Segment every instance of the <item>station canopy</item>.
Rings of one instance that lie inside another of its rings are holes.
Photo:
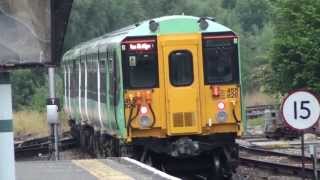
[[[73,0],[0,0],[0,68],[17,68],[26,66],[31,67],[39,65],[43,66],[52,65],[58,65],[62,54],[63,42],[65,32]]]

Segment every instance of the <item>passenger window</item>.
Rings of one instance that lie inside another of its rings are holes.
[[[75,70],[75,97],[78,97],[79,93],[78,95],[79,91],[79,84],[80,86],[79,79],[79,63],[76,63],[74,68]]]
[[[109,99],[109,104],[112,105],[114,101],[114,60],[113,53],[111,49],[109,49],[107,50],[108,54],[108,65],[109,71],[108,75],[109,77],[108,81],[109,79],[109,85],[108,83],[109,87],[108,89]]]
[[[65,65],[64,68],[64,85],[65,89],[64,87],[65,91],[65,99],[67,102],[68,98],[67,100],[68,95],[69,91],[68,93],[69,88],[68,77],[67,65]]]
[[[184,50],[178,50],[180,51],[175,51],[170,53],[169,58],[169,69],[170,81],[172,85],[177,86],[187,86],[193,83],[193,61],[192,54],[190,51]]]
[[[239,81],[238,61],[237,52],[237,48],[231,40],[206,40],[204,44],[204,70],[205,84],[222,84],[235,82]]]
[[[83,61],[81,63],[81,88],[80,86],[81,90],[81,97],[84,98],[85,96],[85,61],[84,63],[85,58],[83,55],[82,59]]]
[[[73,98],[75,97],[75,79],[74,75],[75,77],[74,66],[75,68],[74,62],[70,62],[72,63],[69,65],[70,81],[70,97]]]
[[[106,74],[105,65],[105,61],[100,61],[100,66],[99,64],[100,70],[100,99],[102,103],[105,103],[106,101]]]

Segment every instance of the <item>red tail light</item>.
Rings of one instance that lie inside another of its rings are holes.
[[[219,86],[211,86],[212,94],[213,97],[216,97],[220,96],[220,90]]]

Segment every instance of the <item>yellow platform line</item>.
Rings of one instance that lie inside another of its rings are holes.
[[[135,180],[131,177],[130,177],[127,175],[108,166],[108,165],[97,160],[72,160],[72,163],[80,167],[88,172],[94,176],[99,180]]]

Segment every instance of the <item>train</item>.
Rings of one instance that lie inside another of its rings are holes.
[[[64,54],[62,60],[62,66],[64,77],[64,110],[68,116],[72,134],[79,140],[81,147],[90,152],[96,153],[97,157],[129,156],[167,172],[196,173],[204,172],[206,177],[210,179],[229,179],[235,171],[238,165],[238,146],[234,140],[242,134],[242,110],[239,47],[239,38],[234,31],[209,17],[200,17],[181,15],[171,15],[143,21],[106,34],[75,46]]]

